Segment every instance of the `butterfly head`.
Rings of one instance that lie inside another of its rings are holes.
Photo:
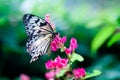
[[[60,35],[59,34],[58,32],[54,32],[53,34],[53,38],[55,38],[56,35]]]

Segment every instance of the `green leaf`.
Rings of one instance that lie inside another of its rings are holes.
[[[67,70],[68,69],[63,69],[58,73],[56,75],[57,79],[58,78],[64,75]]]
[[[86,72],[86,75],[84,79],[85,79],[97,76],[101,74],[101,71],[97,70],[93,70],[93,73]]]
[[[71,63],[69,63],[66,67],[65,69],[61,69],[59,73],[56,74],[57,79],[58,78],[62,76],[70,69]]]
[[[60,49],[62,53],[63,52],[65,51],[65,47],[63,47]]]
[[[112,35],[115,30],[115,26],[113,25],[108,25],[104,27],[95,35],[95,36],[91,44],[91,52],[93,53],[97,53],[96,52],[107,39]],[[94,55],[96,54],[92,54]]]
[[[107,44],[108,47],[112,46],[114,43],[120,40],[120,33],[115,34],[114,36],[112,36],[110,40]]]
[[[84,59],[81,55],[74,53],[73,53],[71,57],[70,61],[74,62],[76,60],[80,62],[84,61]]]

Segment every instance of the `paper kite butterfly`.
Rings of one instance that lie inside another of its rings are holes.
[[[32,59],[31,57],[30,63],[35,61],[39,58],[38,57],[43,55],[46,54],[50,46],[51,41],[52,41],[57,34],[49,23],[45,20],[37,16],[30,14],[26,14],[23,16],[23,20],[25,27],[25,28],[28,38],[28,40],[26,44],[27,48],[27,52],[31,55]]]

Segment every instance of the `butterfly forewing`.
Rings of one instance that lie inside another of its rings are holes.
[[[31,14],[27,14],[23,16],[23,20],[26,27],[25,27],[27,35],[30,36],[38,35],[43,34],[45,35],[53,32],[53,30],[49,23],[43,19],[37,16]]]
[[[38,59],[38,56],[40,56],[44,55],[47,51],[49,47],[50,43],[52,40],[54,33],[53,29],[52,28],[48,22],[41,18],[37,16],[30,14],[26,14],[23,16],[23,20],[25,25],[25,29],[27,34],[29,38],[26,44],[27,48],[27,52],[32,56],[32,58],[30,62],[32,62]]]

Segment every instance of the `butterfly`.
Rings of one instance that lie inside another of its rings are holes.
[[[39,58],[38,57],[43,55],[47,53],[48,49],[50,48],[50,44],[51,42],[55,37],[58,33],[54,31],[54,30],[50,24],[44,19],[35,15],[31,14],[25,14],[23,17],[23,21],[25,26],[26,34],[27,32],[28,40],[26,44],[27,50],[27,51],[32,58],[31,57],[30,63],[35,61]]]

